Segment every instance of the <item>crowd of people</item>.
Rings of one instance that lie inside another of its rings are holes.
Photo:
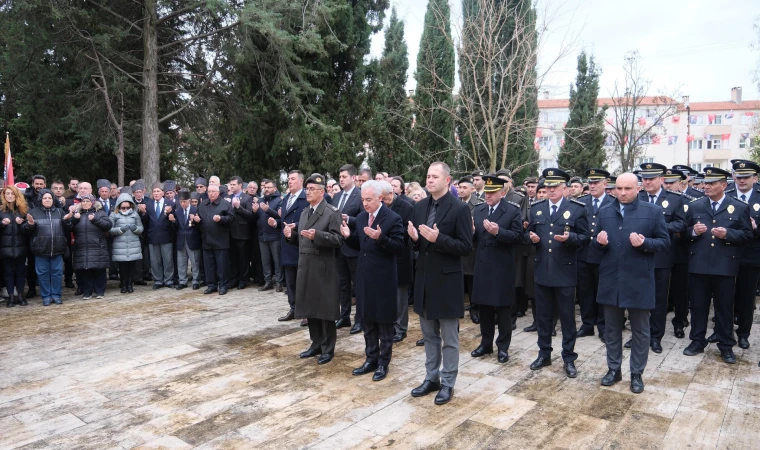
[[[638,170],[615,177],[602,168],[591,168],[575,178],[558,168],[550,168],[516,186],[508,169],[489,174],[479,170],[453,181],[448,165],[437,161],[429,167],[424,185],[351,165],[340,166],[337,179],[293,170],[287,174],[287,192],[280,194],[277,179],[245,182],[236,175],[223,185],[218,177],[197,178],[192,191],[171,180],[147,186],[141,179],[122,187],[101,178],[93,184],[74,179],[65,184],[35,174],[30,184],[4,185],[0,199],[0,256],[8,307],[25,304],[39,293],[43,305],[62,304],[64,287],[85,300],[106,296],[107,279],[118,280],[121,294],[134,293],[134,285],[152,284],[152,289],[204,289],[203,294],[225,295],[231,288],[246,289],[251,282],[260,290],[287,293],[288,309],[279,321],[299,320],[308,327],[312,345],[300,355],[326,365],[334,358],[338,328],[349,328],[349,334],[364,333],[367,360],[353,375],[373,374],[375,382],[387,377],[394,344],[407,338],[410,305],[419,316],[426,359],[426,380],[410,394],[417,397],[436,392],[435,404],[446,404],[453,395],[459,365],[459,321],[468,310],[471,321],[480,325],[481,343],[470,353],[477,358],[495,353],[499,364],[508,362],[511,337],[517,320],[531,310],[534,322],[523,331],[537,333],[538,356],[529,368],[536,371],[552,363],[552,339],[560,322],[563,367],[568,377],[577,377],[575,339],[597,335],[606,344],[608,370],[600,384],[608,386],[622,380],[623,347],[630,348],[631,392],[640,393],[649,351],[661,353],[667,313],[674,310],[673,334],[680,339],[691,324],[686,355],[702,354],[709,343],[716,343],[723,362],[735,364],[734,345],[748,349],[760,268],[760,187],[756,184],[760,167],[752,161],[734,160],[732,172],[710,167],[701,175],[689,167],[643,163]],[[707,336],[711,302],[715,310],[713,334]],[[621,335],[627,321],[633,338],[624,344]],[[576,328],[576,303],[580,307],[581,327]]]

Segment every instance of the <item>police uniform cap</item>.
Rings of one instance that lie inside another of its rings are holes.
[[[643,178],[649,179],[658,177],[663,175],[668,168],[664,165],[658,163],[648,162],[640,164],[639,175]]]
[[[585,177],[587,178],[589,183],[600,181],[609,177],[610,173],[604,169],[593,168],[587,169],[584,173]]]
[[[570,178],[569,174],[562,170],[558,168],[547,168],[542,172],[542,176],[545,180],[544,182],[545,186],[549,187],[553,186],[557,186],[564,183],[567,183]]]
[[[483,176],[483,179],[485,183],[484,192],[497,192],[503,188],[506,180],[499,178],[494,174],[491,175]]]
[[[607,189],[614,189],[616,186],[616,181],[617,177],[615,176],[608,176],[607,179]]]
[[[310,183],[323,188],[326,186],[326,176],[325,178],[322,174],[316,173],[314,173],[310,176],[309,176],[305,182],[305,186],[309,187]]]
[[[686,175],[681,171],[676,170],[672,169],[666,169],[665,171],[664,178],[666,182],[670,183],[686,179]]]
[[[719,168],[713,167],[707,167],[704,171],[704,183],[710,183],[720,181],[725,181],[732,175],[727,171]]]
[[[684,172],[689,176],[696,176],[699,172],[687,165],[678,164],[673,166],[672,165],[672,169]]]
[[[110,181],[109,181],[106,179],[99,179],[96,181],[96,185],[98,190],[101,188],[106,187],[110,189],[111,185]]]
[[[734,160],[732,167],[736,177],[742,178],[749,177],[756,175],[760,172],[760,166],[752,161],[742,160]]]

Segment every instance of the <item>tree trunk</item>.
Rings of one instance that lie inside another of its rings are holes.
[[[118,141],[117,158],[118,182],[118,186],[125,186],[125,151],[124,132],[123,128],[124,118],[123,120],[124,115],[123,111],[124,111],[123,99],[122,102],[122,114],[120,120],[119,126],[117,130]]]
[[[144,0],[144,16],[143,37],[144,53],[143,76],[143,118],[141,164],[141,174],[148,187],[155,182],[160,180],[160,171],[159,167],[160,159],[158,107],[158,94],[157,77],[158,67],[157,20],[157,13],[156,0]]]

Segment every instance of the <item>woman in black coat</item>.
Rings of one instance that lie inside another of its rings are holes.
[[[28,207],[23,194],[14,186],[5,186],[0,197],[0,258],[2,262],[3,277],[9,296],[6,306],[11,307],[16,304],[23,305],[29,304],[23,296],[25,280],[25,260],[27,255],[28,239],[21,225],[25,222]],[[14,295],[14,289],[18,293]]]
[[[102,207],[101,203],[95,200],[92,195],[85,195],[81,199],[72,219],[74,239],[73,252],[73,265],[77,275],[77,280],[83,292],[83,299],[90,299],[93,294],[98,298],[103,298],[107,282],[106,271],[110,264],[110,259],[107,246],[106,233],[112,228],[112,223]]]

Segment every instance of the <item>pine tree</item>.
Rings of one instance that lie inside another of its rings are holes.
[[[598,107],[599,79],[599,71],[595,64],[593,56],[589,58],[584,51],[578,57],[576,83],[570,90],[570,114],[569,119],[564,129],[565,139],[565,144],[560,150],[558,162],[561,167],[566,170],[571,170],[577,175],[582,175],[587,168],[600,168],[605,166],[606,155],[603,147],[604,141],[604,123],[606,106]]]
[[[417,85],[414,99],[416,116],[415,137],[417,156],[425,168],[433,161],[441,160],[452,166],[456,158],[453,149],[452,89],[454,84],[455,58],[451,35],[450,10],[447,0],[429,0],[424,22],[424,28],[417,57],[417,66],[415,74]]]
[[[409,173],[420,172],[413,169],[418,160],[411,147],[411,135],[412,117],[410,105],[405,88],[409,63],[407,45],[404,39],[404,22],[398,19],[395,6],[391,13],[389,25],[385,33],[385,47],[379,64],[377,98],[378,105],[373,122],[371,144],[372,152],[368,163],[376,171],[383,171],[393,174],[405,176]]]

